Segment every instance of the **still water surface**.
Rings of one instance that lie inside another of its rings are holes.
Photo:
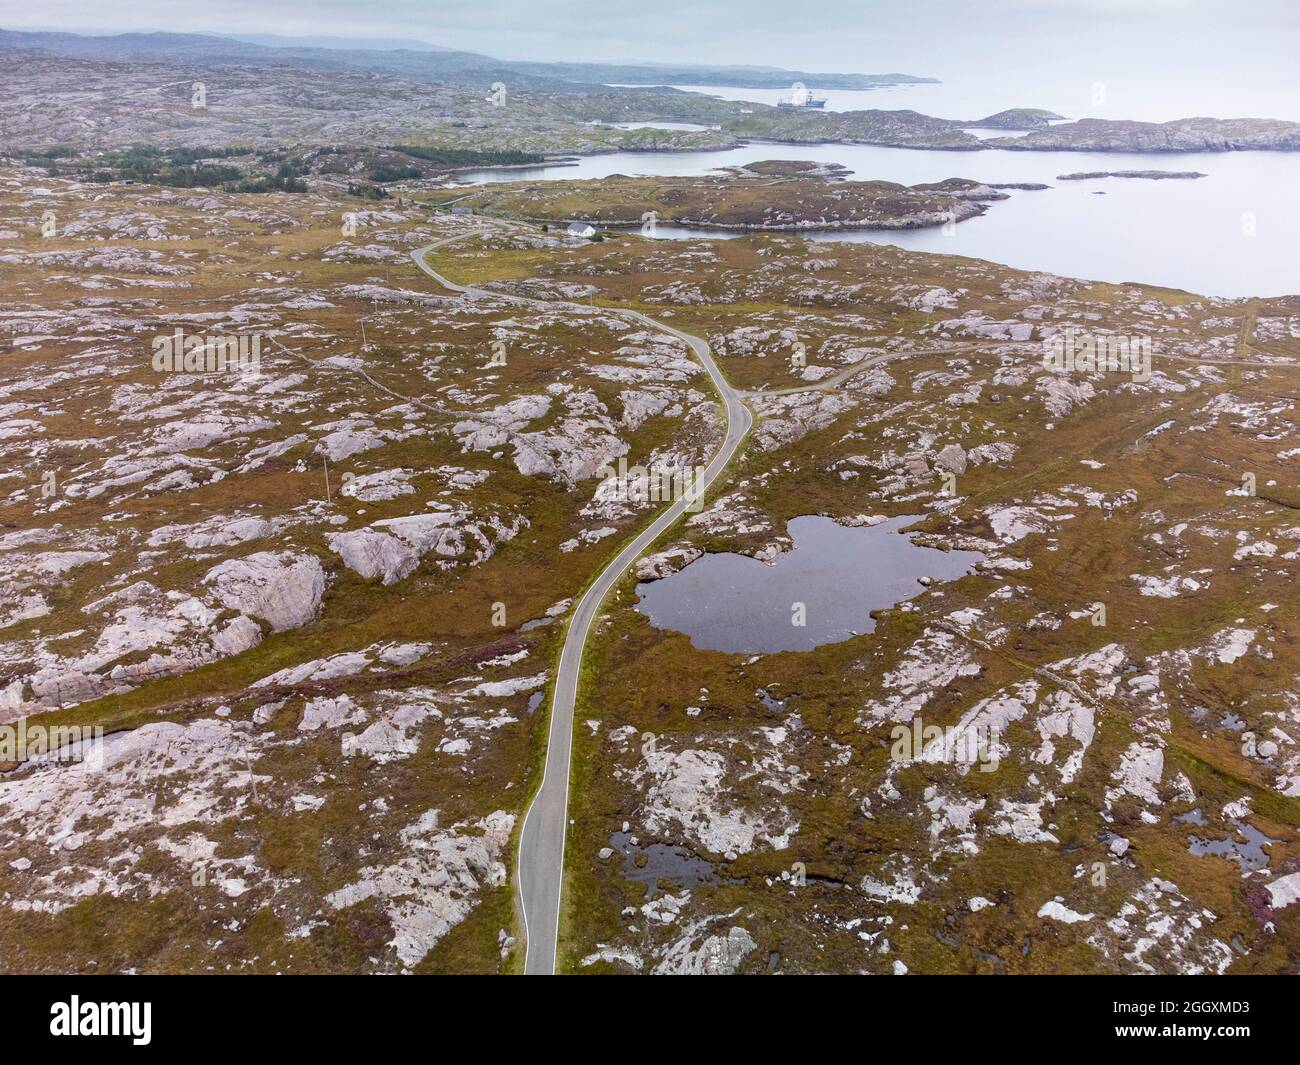
[[[917,578],[952,579],[965,575],[983,556],[977,552],[940,550],[915,544],[899,531],[920,521],[918,516],[899,516],[872,527],[851,528],[820,516],[802,516],[787,523],[794,547],[770,565],[736,553],[708,553],[665,579],[638,584],[638,608],[658,627],[687,633],[696,648],[737,653],[764,653],[810,649],[874,630],[870,611],[895,605],[923,591]],[[796,604],[803,604],[804,625],[795,625]]]
[[[1136,281],[1226,297],[1300,294],[1300,213],[1294,206],[1295,190],[1300,189],[1300,153],[1250,152],[1179,154],[915,150],[858,145],[753,143],[733,150],[697,152],[624,152],[584,157],[574,165],[475,171],[462,175],[465,182],[630,176],[702,175],[719,168],[768,159],[803,159],[844,164],[855,179],[882,179],[910,185],[960,176],[993,183],[1039,183],[1053,186],[1044,191],[1010,191],[1010,199],[990,204],[986,215],[945,229],[807,233],[816,239],[892,244],[914,250],[965,255],[1021,268],[1112,282]],[[1209,176],[1194,180],[1104,179],[1060,182],[1057,175],[1083,171],[1160,170],[1198,171]],[[659,238],[697,237],[693,231],[660,226]]]

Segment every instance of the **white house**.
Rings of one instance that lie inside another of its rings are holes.
[[[596,232],[595,228],[589,224],[584,222],[572,222],[568,226],[566,231],[568,235],[575,238],[588,239],[595,236]]]

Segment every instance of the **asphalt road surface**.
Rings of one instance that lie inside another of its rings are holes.
[[[684,497],[673,501],[655,520],[620,551],[582,595],[572,613],[559,663],[551,712],[545,766],[541,784],[526,814],[520,836],[518,860],[518,884],[526,937],[526,974],[554,974],[555,968],[568,816],[569,786],[574,710],[583,651],[604,597],[625,572],[665,530],[680,518],[692,500]],[[433,270],[425,260],[426,253],[473,234],[462,234],[419,249],[412,256],[421,269],[449,290],[547,307],[568,307],[586,316],[596,311],[629,319],[683,340],[702,363],[725,405],[727,433],[695,491],[702,494],[718,479],[739,448],[752,423],[752,415],[739,393],[726,382],[704,340],[632,310],[514,296],[454,284]]]

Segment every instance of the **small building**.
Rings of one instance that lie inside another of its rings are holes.
[[[579,239],[589,239],[595,236],[596,232],[595,228],[588,223],[575,221],[569,224],[565,232],[571,237]]]

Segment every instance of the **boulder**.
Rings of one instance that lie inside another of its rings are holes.
[[[434,513],[413,515],[379,521],[369,528],[331,535],[328,542],[331,549],[338,553],[348,567],[367,579],[381,578],[383,584],[390,585],[401,580],[413,572],[422,556],[430,551],[449,557],[457,556],[464,550],[464,537],[458,526],[465,516],[452,510]]]
[[[967,458],[965,450],[959,445],[951,444],[944,447],[938,454],[935,460],[935,467],[946,470],[958,475],[963,474],[967,467]]]
[[[324,571],[315,556],[283,552],[259,552],[244,558],[225,561],[210,570],[202,583],[214,585],[217,597],[223,606],[268,622],[276,632],[299,627],[314,619],[318,613],[325,585]]]

